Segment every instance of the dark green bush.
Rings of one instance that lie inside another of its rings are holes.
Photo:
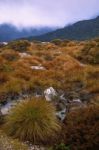
[[[54,43],[56,45],[61,45],[62,41],[61,39],[55,39],[51,42]]]
[[[21,52],[23,52],[27,51],[29,46],[30,46],[30,43],[28,41],[24,40],[19,40],[21,41],[14,41],[10,43],[9,42],[8,48]]]

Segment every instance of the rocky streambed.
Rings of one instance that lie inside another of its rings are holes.
[[[62,122],[66,116],[66,114],[70,111],[72,111],[78,108],[82,107],[86,107],[87,102],[86,104],[86,102],[82,102],[82,100],[78,98],[75,98],[71,100],[71,99],[66,96],[63,92],[59,92],[59,93],[52,87],[50,87],[46,89],[42,92],[40,93],[42,94],[33,94],[33,96],[38,97],[45,97],[46,101],[53,103],[53,104],[56,108],[56,115]],[[29,99],[29,95],[25,94],[27,95],[20,96],[16,99],[11,100],[9,99],[6,104],[1,105],[1,109],[0,107],[1,112],[3,115],[7,115],[9,112],[11,108],[15,107],[15,105],[16,105],[22,101],[27,99],[28,97]]]

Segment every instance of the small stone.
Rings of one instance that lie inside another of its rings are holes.
[[[44,70],[46,69],[42,66],[40,65],[38,66],[31,66],[31,69],[34,70]]]
[[[52,101],[52,98],[55,96],[57,96],[57,94],[53,87],[49,87],[51,88],[46,89],[44,92],[45,97],[47,101]]]

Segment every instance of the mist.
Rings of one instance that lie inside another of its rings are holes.
[[[5,23],[9,23],[14,25],[18,27],[41,27],[45,26],[52,27],[62,27],[69,24],[73,23],[80,20],[93,18],[98,15],[99,15],[99,0],[89,0],[91,1],[85,0],[0,0],[0,24]]]

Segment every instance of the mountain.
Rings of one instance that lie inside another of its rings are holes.
[[[32,27],[30,28],[24,28],[19,30],[18,28],[11,24],[1,24],[0,27],[0,42],[2,42],[7,41],[5,42],[9,41],[24,37],[35,36],[36,36],[46,33],[50,31],[52,31],[55,29],[47,27],[35,28],[37,27],[33,28]]]
[[[40,36],[30,37],[27,39],[32,40],[46,41],[50,41],[54,39],[62,39],[77,40],[83,40],[90,39],[96,37],[98,37],[99,35],[99,15],[98,17],[90,20],[86,20],[80,21],[71,25],[68,26],[61,29],[56,29],[58,30],[45,34]]]

